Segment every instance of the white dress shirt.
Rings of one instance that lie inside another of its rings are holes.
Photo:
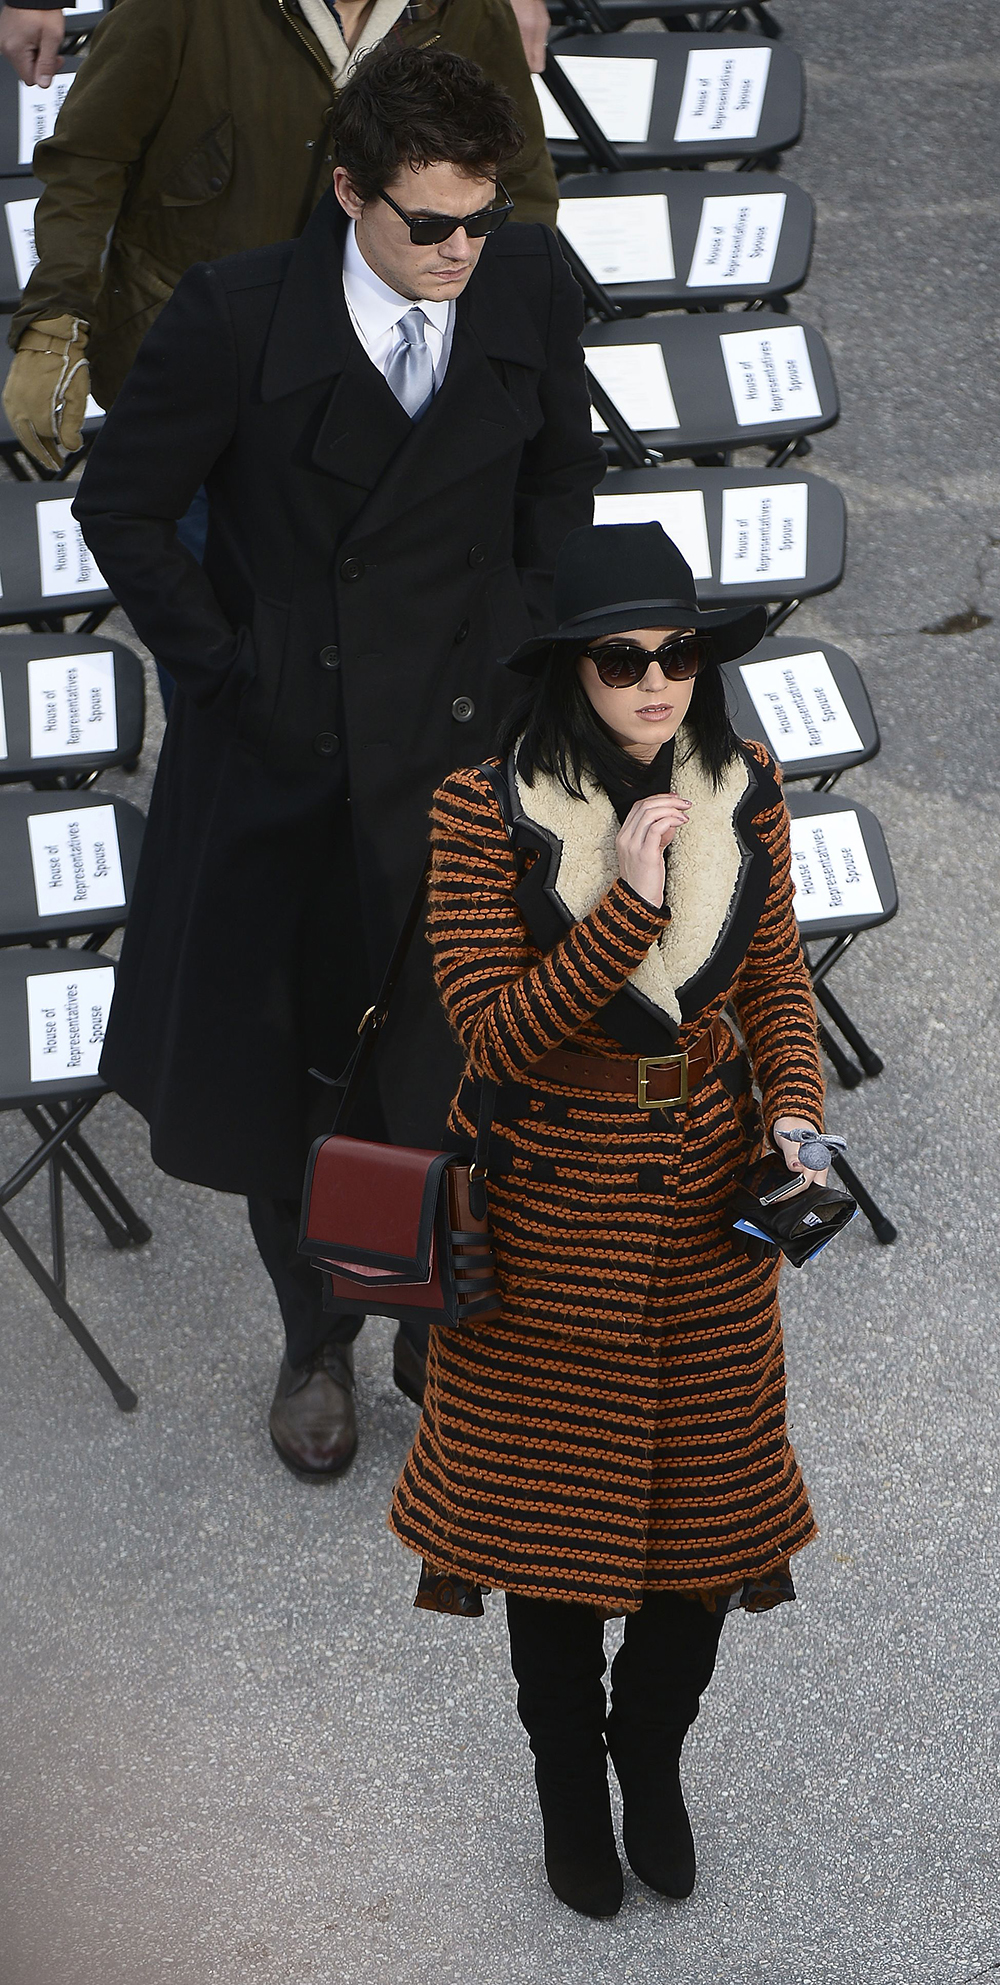
[[[392,354],[407,341],[399,328],[400,321],[413,306],[413,299],[403,297],[388,287],[368,264],[357,245],[355,224],[352,219],[348,227],[343,256],[343,278],[345,298],[353,327],[368,357],[385,376]],[[449,361],[454,329],[455,304],[453,299],[439,301],[421,300],[419,305],[425,316],[425,338],[432,362],[435,392],[439,391]]]

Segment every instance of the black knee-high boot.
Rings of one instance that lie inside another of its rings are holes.
[[[619,1910],[624,1892],[611,1815],[605,1738],[606,1700],[603,1679],[605,1667],[603,1619],[591,1606],[527,1599],[506,1595],[512,1669],[518,1684],[517,1709],[535,1757],[535,1777],[543,1824],[546,1873],[554,1893],[571,1908],[594,1917],[609,1917]]]
[[[692,1893],[696,1874],[694,1842],[680,1784],[679,1761],[684,1737],[698,1713],[699,1700],[713,1673],[724,1616],[709,1613],[699,1602],[671,1593],[650,1593],[637,1613],[627,1617],[624,1641],[612,1667],[612,1706],[607,1725],[607,1743],[623,1795],[623,1840],[628,1861],[639,1879],[660,1893],[679,1899]]]

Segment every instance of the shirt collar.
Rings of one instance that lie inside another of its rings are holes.
[[[387,285],[367,263],[357,243],[355,223],[352,219],[347,229],[343,259],[343,275],[345,292],[352,311],[367,336],[374,339],[393,329],[399,321],[413,306],[413,300],[401,296]],[[430,322],[443,337],[446,331],[451,303],[446,299],[441,301],[420,300],[420,307]]]

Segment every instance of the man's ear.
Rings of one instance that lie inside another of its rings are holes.
[[[365,204],[356,193],[346,169],[338,165],[334,170],[333,185],[336,196],[340,204],[353,220],[360,219]]]

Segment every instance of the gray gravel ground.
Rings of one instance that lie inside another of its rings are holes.
[[[883,726],[883,756],[847,783],[884,821],[901,883],[899,920],[855,946],[836,982],[888,1060],[882,1080],[831,1098],[830,1115],[901,1228],[896,1249],[878,1249],[861,1221],[816,1266],[784,1278],[793,1432],[823,1529],[799,1565],[800,1605],[727,1625],[717,1682],[686,1755],[702,1880],[688,1905],[668,1906],[630,1879],[624,1911],[610,1927],[573,1918],[544,1885],[526,1755],[513,1712],[499,1601],[478,1624],[413,1613],[414,1566],[384,1531],[384,1509],[416,1416],[390,1384],[388,1325],[369,1325],[359,1351],[362,1453],[346,1479],[319,1490],[297,1484],[274,1461],[264,1429],[280,1334],[238,1203],[161,1178],[150,1166],[142,1123],[113,1099],[102,1106],[93,1132],[156,1229],[146,1251],[117,1257],[73,1214],[70,1285],[83,1313],[142,1394],[141,1411],[123,1420],[15,1263],[4,1261],[1,1485],[5,1520],[2,1985],[469,1985],[619,1985],[966,1985],[998,1975],[996,1549],[990,1529],[998,1439],[995,1165],[999,832],[994,678],[1000,610],[995,368],[998,277],[995,133],[1000,50],[994,0],[880,6],[875,0],[777,0],[810,75],[807,134],[785,166],[818,200],[814,273],[794,308],[826,333],[843,393],[842,424],[819,439],[809,466],[842,485],[850,505],[849,571],[840,590],[799,613],[792,629],[833,637],[862,664]],[[925,631],[968,609],[997,618],[971,635]],[[154,725],[139,776],[119,788],[142,799],[155,761]]]

